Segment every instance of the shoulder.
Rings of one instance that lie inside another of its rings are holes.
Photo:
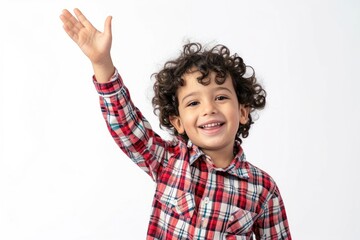
[[[252,184],[262,192],[268,194],[272,194],[276,192],[277,192],[277,186],[275,181],[267,172],[256,166],[247,161],[245,161],[243,166],[247,169],[248,175],[248,182]]]
[[[165,148],[168,154],[169,154],[167,158],[168,160],[172,161],[186,158],[188,151],[186,143],[182,141],[183,140],[176,138],[174,138],[170,140],[166,140],[165,143],[166,147]]]

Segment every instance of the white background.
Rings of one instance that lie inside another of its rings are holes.
[[[145,239],[155,184],[119,150],[108,133],[98,105],[98,97],[91,81],[92,71],[91,64],[63,30],[59,16],[63,8],[79,7],[98,29],[103,29],[103,23],[107,15],[113,15],[113,59],[131,92],[134,101],[158,131],[158,120],[152,113],[151,100],[152,81],[150,75],[159,70],[165,61],[177,55],[188,40],[211,44],[222,43],[241,55],[246,63],[255,69],[259,80],[268,91],[268,103],[265,110],[261,111],[244,144],[248,160],[271,174],[279,186],[285,202],[293,239],[359,239],[359,213],[360,107],[359,87],[360,75],[360,2],[355,0],[319,1],[241,1],[190,0],[66,1],[2,1],[0,6],[0,240],[78,240]]]

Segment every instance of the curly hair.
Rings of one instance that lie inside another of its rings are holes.
[[[189,70],[194,67],[199,70],[202,75],[197,81],[204,85],[211,83],[207,77],[212,72],[216,72],[216,84],[223,84],[227,76],[230,75],[239,103],[250,108],[247,124],[243,124],[239,123],[238,131],[235,138],[241,142],[240,136],[245,139],[248,136],[250,127],[253,122],[251,114],[255,110],[264,108],[266,101],[266,92],[257,81],[253,67],[245,65],[243,59],[236,54],[230,55],[229,49],[223,45],[217,45],[209,50],[205,48],[199,43],[189,43],[183,46],[183,50],[178,58],[174,60],[167,61],[164,65],[163,69],[157,73],[152,74],[155,78],[155,82],[153,87],[155,95],[152,100],[152,104],[154,108],[154,113],[159,116],[160,123],[160,127],[164,127],[172,131],[175,136],[180,135],[172,125],[170,121],[170,116],[179,116],[178,106],[179,106],[176,94],[178,88],[184,85],[183,75]],[[248,67],[252,69],[252,75],[248,77],[244,76]],[[182,136],[185,140],[189,140],[185,133]]]

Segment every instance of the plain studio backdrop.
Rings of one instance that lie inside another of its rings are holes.
[[[100,111],[97,94],[91,80],[93,72],[88,60],[63,30],[59,16],[63,8],[79,7],[98,29],[102,30],[106,16],[113,15],[113,59],[131,93],[135,103],[161,135],[168,137],[158,126],[158,120],[151,111],[152,83],[151,74],[159,70],[166,60],[178,55],[184,43],[197,40],[210,46],[219,43],[224,44],[244,58],[246,64],[251,65],[268,93],[268,103],[265,110],[258,112],[257,119],[244,143],[245,152],[249,161],[266,171],[276,180],[284,199],[293,239],[358,239],[360,232],[358,217],[360,213],[359,205],[360,107],[359,87],[360,75],[360,2],[355,0],[321,1],[215,1],[211,0],[185,1],[136,0],[120,1],[11,1],[0,2],[0,240],[81,240],[145,239],[155,184],[123,154],[110,137]]]

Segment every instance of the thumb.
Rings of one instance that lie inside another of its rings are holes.
[[[111,26],[112,16],[108,16],[105,21],[104,28],[104,32],[105,34],[109,34],[110,36],[112,35],[112,31]]]

